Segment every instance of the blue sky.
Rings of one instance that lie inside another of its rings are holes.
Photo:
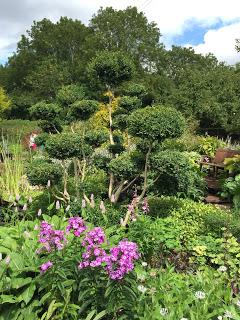
[[[92,15],[101,7],[112,6],[117,9],[123,9],[129,6],[137,6],[139,10],[144,12],[149,21],[153,21],[157,23],[163,36],[161,40],[169,49],[173,45],[191,46],[199,53],[206,54],[210,52],[217,56],[220,61],[225,61],[230,64],[240,61],[240,56],[235,49],[235,39],[240,37],[240,0],[146,0],[123,0],[119,1],[113,0],[34,0],[1,0],[0,17],[0,63],[5,63],[9,55],[16,50],[16,44],[20,37],[32,24],[33,20],[40,20],[46,17],[54,21],[58,20],[62,16],[67,16],[75,19],[79,19],[87,24]]]

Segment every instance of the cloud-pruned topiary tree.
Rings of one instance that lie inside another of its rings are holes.
[[[132,136],[142,138],[147,147],[145,158],[145,165],[143,177],[144,177],[144,182],[141,194],[139,197],[140,201],[143,198],[147,190],[148,171],[150,154],[155,146],[163,141],[168,138],[175,138],[181,136],[185,128],[185,120],[181,113],[175,109],[170,107],[156,105],[152,107],[146,107],[135,111],[129,116],[128,123],[128,128],[129,132]]]

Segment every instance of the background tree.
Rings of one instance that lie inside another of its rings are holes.
[[[4,89],[0,87],[0,117],[3,117],[5,112],[8,110],[11,104],[11,102],[9,98],[7,96]]]

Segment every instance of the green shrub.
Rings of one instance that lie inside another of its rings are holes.
[[[33,118],[39,120],[53,120],[59,115],[61,110],[57,104],[51,103],[47,103],[43,101],[41,102],[39,102],[30,108],[30,113]]]
[[[215,154],[217,149],[226,146],[226,142],[225,144],[224,141],[221,140],[216,137],[210,136],[205,136],[207,137],[200,136],[202,137],[198,137],[198,142],[194,150],[203,155],[206,155],[210,157],[214,157]]]
[[[87,131],[84,137],[86,143],[92,145],[94,147],[98,147],[102,145],[103,143],[108,142],[109,138],[109,133],[107,131],[97,130]]]
[[[82,101],[77,101],[74,103],[72,105],[69,111],[68,115],[71,119],[78,120],[83,120],[83,121],[88,119],[97,111],[99,104],[97,101],[93,100],[80,100]]]
[[[116,158],[112,159],[109,163],[108,167],[110,171],[114,174],[114,176],[118,177],[122,179],[128,179],[131,177],[132,177],[138,173],[138,169],[134,158],[134,154],[129,153],[127,152],[123,152]]]
[[[131,112],[136,109],[141,107],[141,101],[138,97],[132,96],[122,96],[120,99],[119,103],[119,107],[124,109],[128,111],[129,112]]]
[[[150,211],[149,211],[148,215],[155,218],[164,218],[170,215],[173,210],[181,207],[184,200],[171,196],[164,196],[158,197],[154,196],[150,196],[149,198],[148,196],[148,203]]]
[[[175,109],[169,107],[163,106],[156,106],[152,107],[146,107],[135,111],[129,116],[128,125],[129,133],[134,136],[146,139],[151,142],[156,141],[162,141],[168,138],[174,138],[180,136],[183,132],[185,128],[185,121],[183,117],[180,112]]]
[[[81,189],[84,190],[85,194],[89,196],[93,194],[97,195],[98,197],[102,197],[106,196],[108,189],[108,178],[107,174],[104,170],[95,168],[93,168],[88,173],[84,181],[81,186]]]
[[[48,182],[48,180],[50,180],[52,184],[56,184],[60,182],[61,179],[63,174],[62,169],[60,165],[56,163],[42,159],[36,159],[31,162],[27,169],[27,175],[28,179],[32,185],[37,185],[46,186]]]
[[[131,82],[124,84],[122,90],[124,95],[132,97],[139,97],[137,98],[142,99],[143,99],[145,95],[146,97],[147,91],[144,85],[142,84],[135,83]]]
[[[86,156],[87,155],[92,152],[91,151],[91,147],[83,143],[83,142],[79,136],[80,135],[69,133],[65,133],[61,134],[53,135],[47,140],[46,146],[46,150],[50,156],[51,158],[55,158],[61,160],[77,157],[81,158],[84,151]]]
[[[151,165],[154,174],[158,179],[154,186],[155,191],[160,194],[171,195],[178,195],[184,197],[189,197],[195,199],[201,199],[204,193],[205,189],[205,183],[202,174],[199,169],[195,164],[190,161],[187,154],[178,151],[170,150],[164,150],[166,151],[161,151],[156,154],[152,156]]]
[[[67,107],[68,107],[75,102],[80,100],[84,99],[85,95],[85,93],[83,87],[78,85],[72,84],[70,85],[63,86],[60,90],[58,90],[56,98],[57,98],[57,100],[62,106]]]

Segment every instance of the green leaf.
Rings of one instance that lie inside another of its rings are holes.
[[[87,318],[84,320],[91,320],[96,312],[96,310],[94,310],[89,314],[88,314]]]
[[[11,258],[10,263],[10,268],[14,271],[21,271],[25,266],[25,261],[21,254],[14,252],[15,253],[11,253],[10,258]]]
[[[26,277],[28,278],[14,278],[11,280],[11,284],[12,288],[17,289],[18,289],[26,285],[27,284],[31,283],[32,279],[31,277]]]
[[[108,311],[104,310],[102,311],[99,313],[97,314],[99,315],[96,315],[96,318],[95,316],[93,320],[97,320],[102,319],[106,314],[107,316],[107,312]]]
[[[18,301],[17,297],[16,297],[13,295],[1,295],[0,298],[0,302],[1,304],[8,303],[17,303]]]
[[[36,289],[36,285],[33,283],[29,285],[22,293],[19,297],[19,301],[22,301],[23,300],[27,305],[29,302],[32,298]]]

